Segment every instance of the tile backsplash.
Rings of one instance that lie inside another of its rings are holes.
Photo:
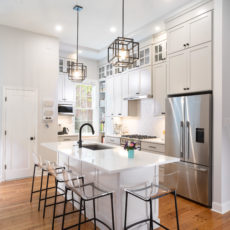
[[[72,116],[60,116],[59,114],[58,119],[58,125],[60,125],[63,127],[61,128],[66,127],[69,129],[69,134],[73,134],[75,133],[74,126],[74,117]]]

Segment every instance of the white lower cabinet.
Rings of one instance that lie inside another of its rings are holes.
[[[163,63],[154,65],[153,68],[153,85],[154,93],[153,91],[154,99],[154,116],[157,116],[165,114],[165,101],[167,93],[166,90],[166,77],[167,79],[166,70],[166,64],[165,62]]]
[[[188,93],[212,90],[212,44],[213,43],[209,42],[183,51],[172,54],[168,56],[167,67],[167,94],[175,94]]]

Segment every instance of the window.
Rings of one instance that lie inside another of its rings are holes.
[[[95,93],[95,86],[91,85],[81,84],[77,84],[76,87],[76,96],[75,115],[75,132],[78,133],[80,128],[82,124],[87,123],[89,123],[93,125],[93,121],[95,104],[93,98],[96,98],[93,96]],[[90,127],[86,126],[82,131],[82,133],[87,134],[91,134],[91,130]]]

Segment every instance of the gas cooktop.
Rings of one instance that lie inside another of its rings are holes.
[[[124,135],[120,136],[123,138],[138,139],[145,139],[158,138],[155,136],[143,135],[133,134],[131,135]]]

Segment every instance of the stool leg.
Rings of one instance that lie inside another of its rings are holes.
[[[149,203],[150,201],[150,230],[153,230],[153,220],[152,207],[152,200],[150,199]]]
[[[43,178],[44,170],[42,169],[41,177],[40,188],[39,199],[38,212],[40,210],[41,196],[42,192]]]
[[[110,197],[111,195],[111,204],[112,218],[112,230],[116,229],[115,228],[114,219],[114,214],[113,201],[113,194],[111,193]]]
[[[74,212],[74,195],[72,190],[72,209]]]
[[[54,201],[53,214],[52,229],[53,230],[54,228],[54,222],[56,214],[56,209],[57,195],[58,182],[59,181],[55,179],[55,194]]]
[[[63,213],[62,226],[62,230],[64,229],[65,213],[66,211],[67,195],[67,188],[65,188],[65,196],[64,209]]]
[[[94,220],[94,230],[96,230],[96,210],[95,203],[95,199],[93,199],[93,206]]]
[[[32,202],[32,198],[33,194],[34,183],[35,173],[37,165],[35,164],[34,163],[34,168],[32,180],[32,184],[31,193],[30,202]]]
[[[84,219],[86,222],[87,217],[86,216],[86,202],[84,200],[84,217],[85,215]]]
[[[50,177],[49,172],[47,176],[47,181],[45,193],[44,204],[43,215],[43,219],[45,216],[46,206],[47,196],[49,181],[49,175]]]
[[[177,226],[177,230],[179,230],[179,222],[178,213],[177,202],[176,191],[174,191],[174,196],[175,204],[176,216]]]
[[[128,192],[126,192],[125,205],[125,212],[124,225],[124,230],[126,230],[127,226],[127,210],[128,206],[127,208],[128,204]]]
[[[79,226],[78,224],[78,230],[80,230],[81,226],[81,217],[82,209],[82,205],[83,201],[81,197],[80,200],[80,205],[79,218],[79,224],[78,222]]]

